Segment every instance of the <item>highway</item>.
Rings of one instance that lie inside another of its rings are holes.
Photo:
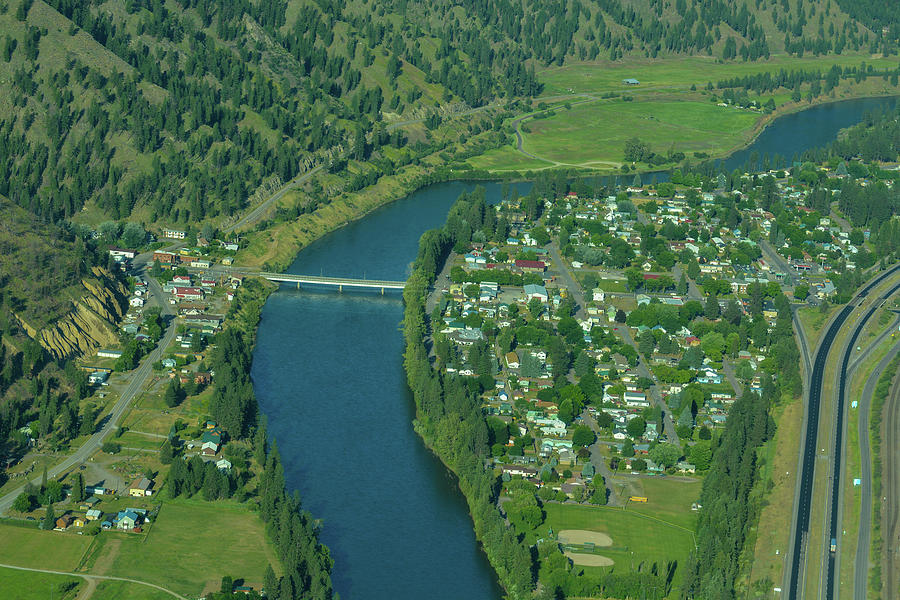
[[[809,531],[813,482],[817,452],[819,414],[821,402],[822,384],[824,380],[827,357],[835,338],[859,302],[867,297],[871,289],[895,273],[900,269],[900,264],[880,274],[863,287],[851,303],[847,304],[833,319],[825,333],[816,352],[810,377],[809,392],[804,427],[806,433],[802,449],[802,455],[798,477],[799,487],[797,496],[787,569],[787,599],[798,600],[801,596],[802,590],[800,584],[802,579],[801,564],[805,564],[805,553],[807,538]]]
[[[162,314],[166,321],[166,328],[160,341],[135,371],[124,375],[128,380],[126,387],[108,415],[102,421],[102,426],[74,453],[47,470],[48,478],[56,478],[76,466],[86,461],[98,450],[109,433],[118,427],[119,421],[128,409],[135,396],[143,389],[152,371],[152,364],[161,358],[162,351],[172,343],[176,332],[171,310],[163,295],[162,290],[156,280],[150,277],[146,277],[155,304],[161,307]],[[23,490],[27,482],[23,483],[0,498],[0,515],[5,514],[11,507],[16,498]],[[37,486],[41,484],[42,473],[30,481]]]
[[[900,519],[900,438],[897,434],[900,430],[900,378],[896,376],[885,403],[882,431],[886,433],[883,437],[882,455],[883,459],[882,520],[883,557],[876,557],[883,562],[884,589],[889,593],[898,591],[897,577],[900,573]]]
[[[867,591],[871,538],[872,516],[872,475],[871,452],[869,442],[869,426],[871,402],[878,380],[900,349],[900,345],[895,344],[883,358],[871,373],[866,382],[859,403],[858,430],[861,470],[860,475],[861,501],[854,574],[854,600],[865,600]],[[855,369],[864,357],[881,344],[887,336],[895,333],[900,322],[899,315],[884,332],[868,346],[862,357],[857,358],[851,366],[851,371]]]
[[[859,335],[871,317],[884,303],[879,300],[888,298],[900,289],[900,284],[896,284],[883,294],[880,299],[873,302],[865,315],[858,324],[852,333],[843,356],[839,373],[839,380],[837,393],[835,433],[833,451],[831,487],[830,514],[828,527],[829,531],[828,538],[837,540],[837,551],[829,553],[826,559],[826,572],[824,594],[825,600],[831,600],[839,591],[840,582],[835,573],[840,564],[840,547],[842,534],[841,521],[843,491],[841,482],[844,458],[844,433],[845,427],[844,418],[846,403],[846,395],[849,378],[849,363]]]

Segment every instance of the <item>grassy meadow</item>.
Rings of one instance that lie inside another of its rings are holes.
[[[79,577],[31,572],[0,567],[0,589],[3,593],[3,598],[13,598],[17,600],[44,600],[51,597],[57,600],[71,600],[77,597],[80,591],[85,585],[84,580]],[[130,594],[128,598],[135,598]],[[153,597],[146,600],[155,600]]]
[[[106,534],[98,538],[98,546],[87,566],[90,574],[132,577],[156,584],[186,595],[197,595],[210,586],[217,586],[224,574],[243,579],[251,583],[261,584],[267,563],[278,569],[279,565],[266,538],[262,521],[246,507],[227,502],[210,503],[197,500],[166,501],[148,536]]]
[[[0,563],[31,568],[39,568],[62,571],[72,571],[77,568],[92,541],[90,536],[71,535],[52,531],[44,531],[34,528],[11,525],[3,523],[0,527]]]
[[[582,166],[617,167],[621,165],[626,141],[636,136],[648,143],[654,152],[664,153],[671,149],[687,153],[701,151],[711,154],[724,153],[748,141],[750,132],[761,115],[756,111],[721,107],[709,102],[667,100],[648,102],[601,101],[574,106],[569,110],[562,110],[549,118],[529,121],[526,126],[531,131],[525,135],[524,149],[530,153],[561,163]]]

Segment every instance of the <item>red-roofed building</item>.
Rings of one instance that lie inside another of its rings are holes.
[[[545,263],[541,261],[521,260],[515,260],[515,266],[520,269],[527,272],[534,272],[543,273],[546,267]]]
[[[203,291],[201,288],[191,287],[175,287],[173,294],[178,298],[193,300],[203,300]]]

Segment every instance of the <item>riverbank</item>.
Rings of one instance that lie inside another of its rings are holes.
[[[562,171],[575,176],[633,176],[634,171],[625,175],[618,169],[595,170],[560,166],[543,169],[491,171],[452,168],[447,166],[438,152],[416,165],[408,165],[398,170],[397,174],[381,177],[377,183],[358,192],[341,195],[310,213],[301,215],[293,220],[276,223],[267,228],[245,234],[247,245],[238,254],[236,262],[242,266],[283,272],[303,248],[330,233],[426,186],[437,182],[457,180],[493,180],[518,181],[533,178],[537,172],[549,170]],[[747,141],[710,160],[726,160],[726,168],[738,168],[733,163],[745,161],[750,152],[778,120],[810,110],[851,101],[887,99],[896,98],[896,90],[875,91],[870,87],[858,86],[852,92],[840,97],[819,97],[807,102],[787,102],[770,114],[763,116],[754,127],[751,137]],[[483,138],[473,138],[458,152],[464,155],[467,147],[483,142]],[[658,172],[659,168],[648,167],[637,171],[642,174]],[[284,202],[296,201],[301,192],[292,192]],[[781,153],[786,160],[791,153]],[[667,165],[672,169],[678,165]]]

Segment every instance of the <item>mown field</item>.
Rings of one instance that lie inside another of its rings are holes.
[[[719,80],[781,70],[813,70],[828,71],[834,63],[840,66],[858,66],[864,62],[877,68],[896,67],[896,60],[863,56],[832,56],[823,57],[808,57],[800,58],[784,56],[774,57],[767,61],[747,62],[736,61],[723,63],[709,57],[690,57],[655,60],[633,58],[613,63],[582,63],[552,68],[538,72],[538,78],[544,86],[541,96],[552,97],[566,94],[616,92],[638,94],[648,91],[685,88],[696,85],[699,89],[711,81],[714,85]],[[631,86],[621,83],[626,78],[639,79],[640,86]]]
[[[656,562],[662,567],[669,561],[676,561],[683,565],[694,546],[692,532],[675,524],[628,509],[567,504],[545,504],[546,519],[543,524],[525,535],[531,544],[539,538],[546,538],[551,528],[555,532],[563,530],[586,530],[608,534],[612,539],[612,546],[608,548],[598,548],[597,553],[612,559],[619,569],[628,570],[642,563],[648,566]],[[586,571],[606,569],[606,567],[583,567]],[[676,571],[676,580],[681,578]]]
[[[260,585],[267,565],[271,564],[277,571],[278,563],[266,539],[263,523],[245,507],[226,502],[207,503],[202,501],[166,501],[147,537],[141,536],[108,534],[102,535],[98,542],[101,546],[94,554],[88,566],[90,573],[134,578],[153,583],[186,595],[197,595],[211,586],[217,587],[222,577],[227,574]]]
[[[528,121],[523,148],[532,154],[565,164],[617,167],[622,164],[626,140],[636,137],[649,144],[652,151],[663,154],[670,150],[684,152],[702,151],[711,154],[720,154],[747,142],[750,131],[760,116],[758,112],[728,107],[720,107],[712,103],[671,101],[647,102],[599,101],[561,110],[550,118]]]
[[[78,565],[92,541],[92,537],[74,535],[4,524],[0,524],[0,563],[23,567],[47,569],[61,571],[73,571]]]
[[[44,600],[48,598],[53,598],[57,600],[70,600],[76,597],[85,584],[82,578],[72,576],[56,575],[24,571],[0,567],[0,589],[4,598],[20,600]]]

